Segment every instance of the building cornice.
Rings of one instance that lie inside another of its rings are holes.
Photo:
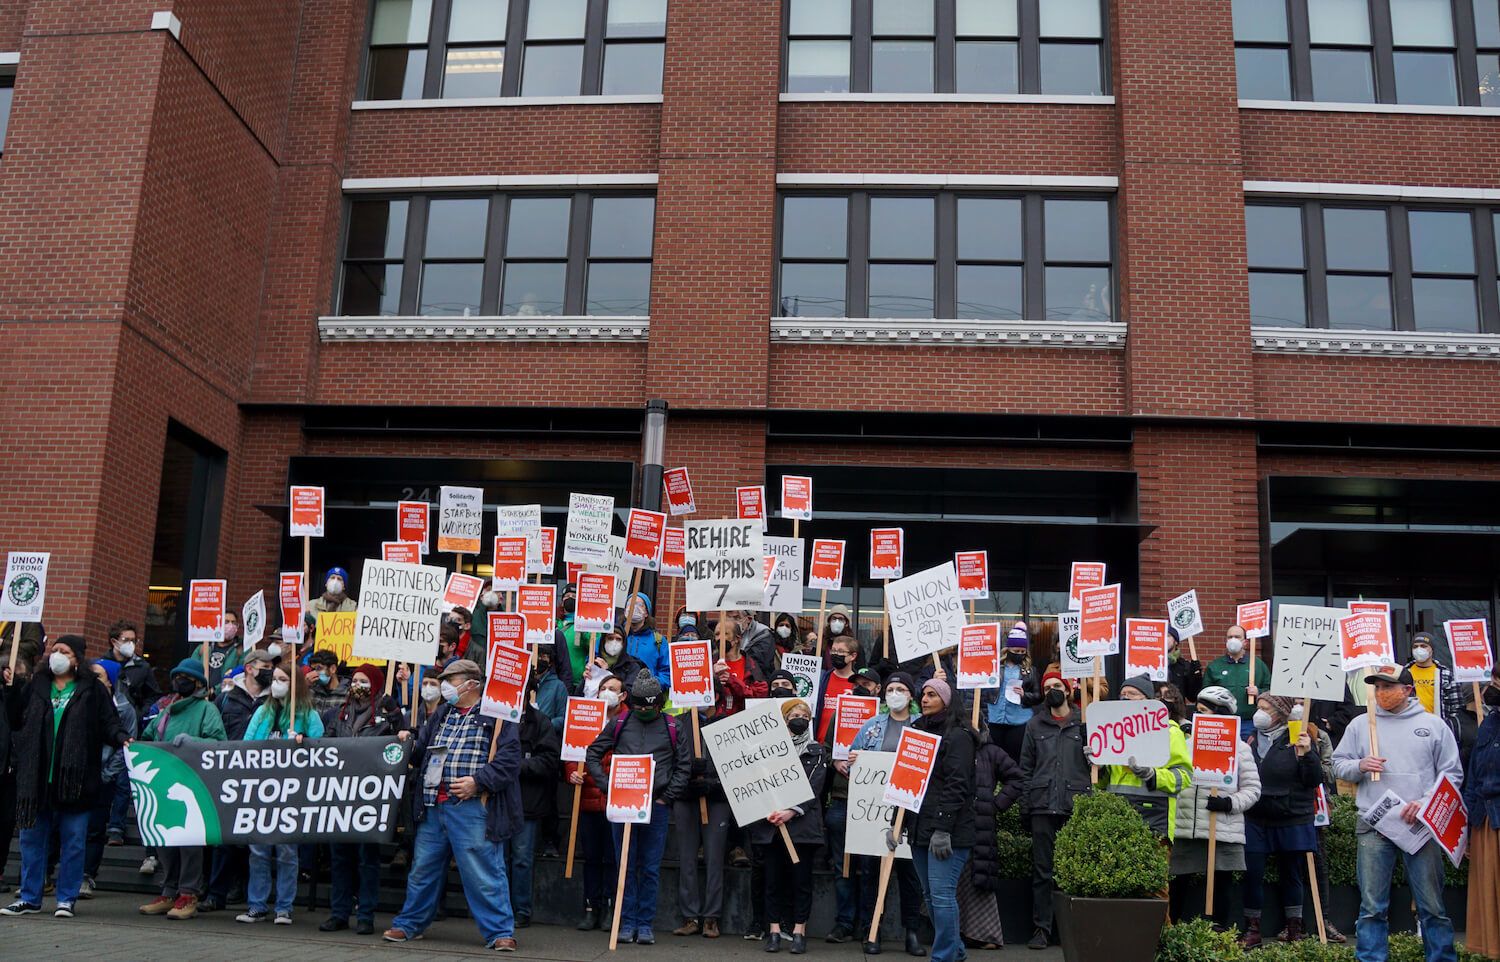
[[[1265,353],[1275,353],[1387,357],[1432,357],[1466,359],[1500,359],[1500,334],[1457,334],[1405,331],[1357,331],[1263,327],[1252,328],[1253,349]]]
[[[649,337],[649,317],[442,317],[430,316],[400,317],[356,317],[326,316],[319,318],[319,335],[322,342],[428,342],[447,341],[644,343]]]
[[[817,318],[780,317],[771,320],[771,341],[783,344],[825,344],[995,346],[1102,349],[1124,348],[1127,324],[1106,322],[994,321],[920,319]]]

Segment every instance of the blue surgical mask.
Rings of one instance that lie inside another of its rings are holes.
[[[460,694],[457,688],[449,682],[445,681],[441,683],[440,690],[443,698],[450,706],[455,705],[459,699]]]

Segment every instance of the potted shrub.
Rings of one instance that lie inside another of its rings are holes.
[[[1076,799],[1072,816],[1056,839],[1054,863],[1056,923],[1066,962],[1152,962],[1167,915],[1168,903],[1154,896],[1166,888],[1168,880],[1168,852],[1130,805],[1117,795],[1097,791]]]

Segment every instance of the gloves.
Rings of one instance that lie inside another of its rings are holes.
[[[703,758],[691,759],[690,768],[692,778],[703,778],[707,776],[708,770],[708,760]]]
[[[172,738],[171,745],[174,747],[183,747],[189,740],[189,736],[185,733],[180,733]]]
[[[1211,796],[1206,801],[1206,806],[1207,810],[1212,812],[1229,813],[1232,811],[1232,807],[1230,798],[1226,796]]]
[[[1152,768],[1138,765],[1134,756],[1130,756],[1127,760],[1127,768],[1140,779],[1145,787],[1154,789],[1156,782],[1156,771]]]
[[[898,847],[898,841],[895,835],[893,827],[887,827],[884,831],[884,838],[887,849],[894,854]]]
[[[952,856],[953,851],[951,833],[939,830],[933,832],[929,844],[930,854],[939,860],[946,860]]]

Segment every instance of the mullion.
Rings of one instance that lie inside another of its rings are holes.
[[[853,8],[851,24],[851,81],[850,90],[857,92],[870,92],[872,88],[872,77],[873,11],[872,0],[855,0]]]
[[[580,316],[584,314],[584,287],[587,277],[587,259],[592,207],[590,195],[586,192],[575,192],[571,198],[571,203],[564,287],[565,300],[563,313],[568,316]]]
[[[450,6],[451,0],[435,0],[432,5],[429,27],[427,64],[424,79],[424,99],[436,99],[441,97],[442,85],[446,69],[446,51],[451,11]]]
[[[1474,211],[1474,217],[1482,219],[1483,223],[1475,226],[1475,254],[1478,273],[1480,316],[1480,331],[1487,333],[1500,332],[1500,278],[1497,274],[1497,239],[1495,235],[1495,208],[1479,208]]]
[[[1371,0],[1370,6],[1371,14],[1370,22],[1374,61],[1373,74],[1376,103],[1398,103],[1394,67],[1394,45],[1389,0]]]
[[[1020,0],[1018,7],[1018,44],[1019,90],[1023,93],[1037,93],[1040,89],[1040,0]]]
[[[958,231],[957,204],[958,195],[951,191],[941,191],[936,194],[934,218],[936,233],[934,244],[934,316],[940,318],[957,318],[957,273],[958,269],[957,240]]]
[[[401,306],[400,313],[404,316],[416,316],[418,312],[418,299],[422,257],[426,244],[428,208],[428,197],[424,195],[414,195],[409,198],[406,245],[403,252],[404,266],[400,302]]]
[[[1290,0],[1288,12],[1288,36],[1290,43],[1290,72],[1292,99],[1299,101],[1310,101],[1314,100],[1311,59],[1310,27],[1307,0]]]
[[[1304,266],[1307,272],[1306,292],[1309,327],[1326,329],[1330,327],[1326,259],[1326,239],[1323,224],[1322,204],[1314,202],[1303,206]]]
[[[481,297],[481,314],[487,316],[500,316],[500,306],[504,242],[508,221],[508,205],[504,194],[497,193],[490,195],[487,227],[485,264]]]
[[[870,230],[869,206],[871,195],[867,190],[851,193],[848,208],[849,222],[847,226],[848,248],[848,264],[846,282],[848,293],[848,314],[852,317],[869,317],[868,281]]]
[[[1479,106],[1477,55],[1477,37],[1472,4],[1461,0],[1451,5],[1454,11],[1455,53],[1457,58],[1456,75],[1458,86],[1458,101],[1460,105]]]
[[[956,63],[957,55],[956,20],[956,0],[938,0],[935,8],[934,31],[930,41],[934,44],[934,67],[933,90],[939,93],[952,93],[956,91]]]
[[[525,0],[510,0],[505,41],[505,62],[502,78],[502,97],[514,97],[519,95],[524,56],[525,35],[529,13],[529,3]]]
[[[1023,318],[1040,320],[1045,319],[1045,241],[1043,227],[1043,197],[1039,194],[1028,194],[1023,197],[1022,214],[1023,294]]]
[[[1416,330],[1413,286],[1413,265],[1410,240],[1410,228],[1406,205],[1391,205],[1387,210],[1393,295],[1393,321],[1395,330],[1412,331]]]
[[[603,68],[607,19],[607,0],[588,0],[586,9],[581,91],[586,95],[598,94],[602,91]]]

